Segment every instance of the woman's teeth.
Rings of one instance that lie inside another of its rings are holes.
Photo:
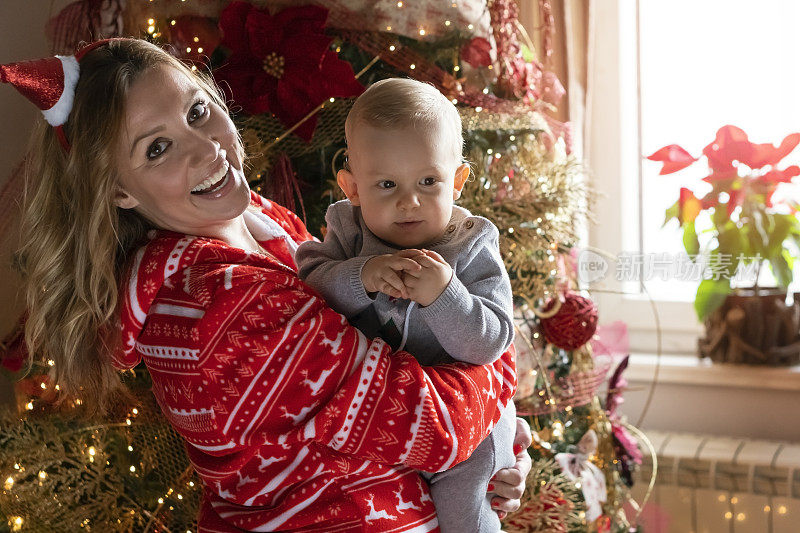
[[[216,173],[212,176],[208,178],[191,190],[191,194],[204,194],[212,192],[219,189],[227,183],[227,174],[230,166],[227,160],[223,167]]]

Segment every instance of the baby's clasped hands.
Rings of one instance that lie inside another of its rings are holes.
[[[447,286],[453,274],[452,268],[438,253],[428,250],[406,249],[391,254],[379,255],[371,258],[364,265],[361,272],[362,283],[368,293],[381,292],[391,297],[411,299],[424,307],[434,302]]]

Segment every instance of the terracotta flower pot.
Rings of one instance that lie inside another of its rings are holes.
[[[800,299],[796,293],[790,305],[785,304],[786,291],[774,288],[761,288],[757,289],[737,289],[735,293],[728,296],[722,306],[713,313],[705,322],[706,335],[698,341],[699,357],[707,357],[716,362],[779,366],[793,365],[800,362]]]

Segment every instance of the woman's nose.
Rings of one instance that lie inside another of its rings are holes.
[[[188,137],[188,148],[189,164],[191,167],[198,168],[205,166],[215,161],[220,156],[220,143],[212,137],[205,135],[200,131]]]

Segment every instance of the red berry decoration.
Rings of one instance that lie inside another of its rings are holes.
[[[592,337],[596,331],[598,316],[597,308],[591,300],[572,292],[564,294],[564,300],[556,314],[551,317],[541,319],[541,324],[545,339],[550,343],[565,350],[574,350],[586,344]],[[558,299],[551,299],[543,310],[545,314],[555,306]]]

